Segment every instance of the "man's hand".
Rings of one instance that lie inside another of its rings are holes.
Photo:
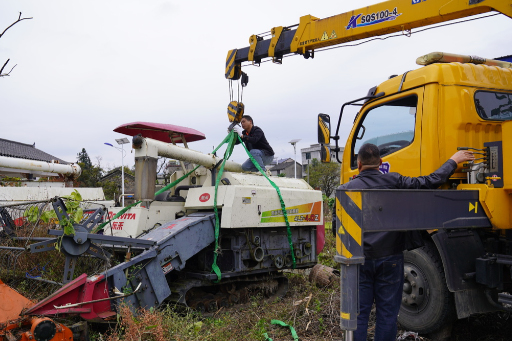
[[[450,158],[453,160],[458,164],[459,163],[467,161],[471,161],[475,159],[475,158],[472,151],[466,150],[462,150],[457,152]]]
[[[241,137],[242,137],[242,132],[241,128],[237,125],[232,129]]]

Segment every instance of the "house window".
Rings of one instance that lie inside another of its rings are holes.
[[[305,155],[306,160],[310,160],[311,158],[311,152],[306,152]]]

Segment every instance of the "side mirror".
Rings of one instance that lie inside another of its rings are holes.
[[[330,163],[331,161],[331,155],[329,145],[326,145],[322,144],[320,153],[321,155],[321,162],[324,163]]]
[[[322,144],[326,144],[329,145],[330,143],[330,116],[326,114],[319,114],[318,117],[318,143]]]

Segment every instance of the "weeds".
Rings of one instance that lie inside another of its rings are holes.
[[[284,299],[264,300],[262,295],[251,296],[247,303],[220,310],[211,317],[206,317],[191,310],[185,310],[172,306],[168,306],[150,311],[143,311],[135,318],[127,307],[120,309],[120,324],[108,333],[104,341],[133,340],[154,340],[189,341],[195,340],[214,341],[240,340],[265,341],[264,332],[275,341],[293,340],[289,329],[270,324],[273,319],[280,320],[294,327],[301,341],[316,340],[341,340],[343,335],[339,327],[339,294],[338,289],[331,287],[319,288],[309,282],[308,277],[303,271],[296,271],[291,273],[286,273],[289,283],[289,289]],[[326,259],[335,255],[335,243],[330,230],[330,226],[326,226],[326,245],[320,259]],[[323,265],[332,266],[321,261]]]

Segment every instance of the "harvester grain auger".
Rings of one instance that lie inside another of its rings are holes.
[[[58,238],[35,245],[33,250],[49,251],[56,243],[69,259],[66,274],[70,280],[73,271],[71,263],[77,257],[87,253],[102,258],[109,258],[108,250],[114,249],[133,256],[125,256],[124,261],[95,276],[81,275],[26,311],[27,315],[57,315],[77,314],[88,321],[105,321],[115,317],[120,303],[125,302],[135,311],[139,308],[155,307],[167,302],[179,303],[203,311],[213,312],[221,307],[238,303],[257,291],[266,296],[283,295],[287,289],[287,280],[279,270],[309,268],[317,264],[317,255],[323,245],[317,245],[317,234],[323,235],[323,212],[321,192],[313,190],[304,180],[271,177],[272,182],[260,175],[242,173],[240,165],[209,154],[205,154],[171,144],[138,135],[133,138],[136,174],[134,214],[147,214],[149,220],[156,221],[149,215],[173,216],[166,221],[160,220],[132,238],[106,235],[123,230],[110,230],[105,226],[103,235],[94,234],[101,212],[95,213],[83,225],[75,224],[73,235],[63,235],[63,231],[49,231]],[[191,171],[183,169],[180,195],[167,191],[155,196],[156,163],[159,155],[204,166]],[[65,209],[56,199],[54,203],[61,219],[66,220]],[[166,131],[161,125],[143,123],[154,130]],[[131,129],[130,135],[148,132],[142,129]],[[173,126],[173,132],[188,128]],[[222,181],[216,181],[223,167]],[[169,128],[164,136],[172,136]]]

